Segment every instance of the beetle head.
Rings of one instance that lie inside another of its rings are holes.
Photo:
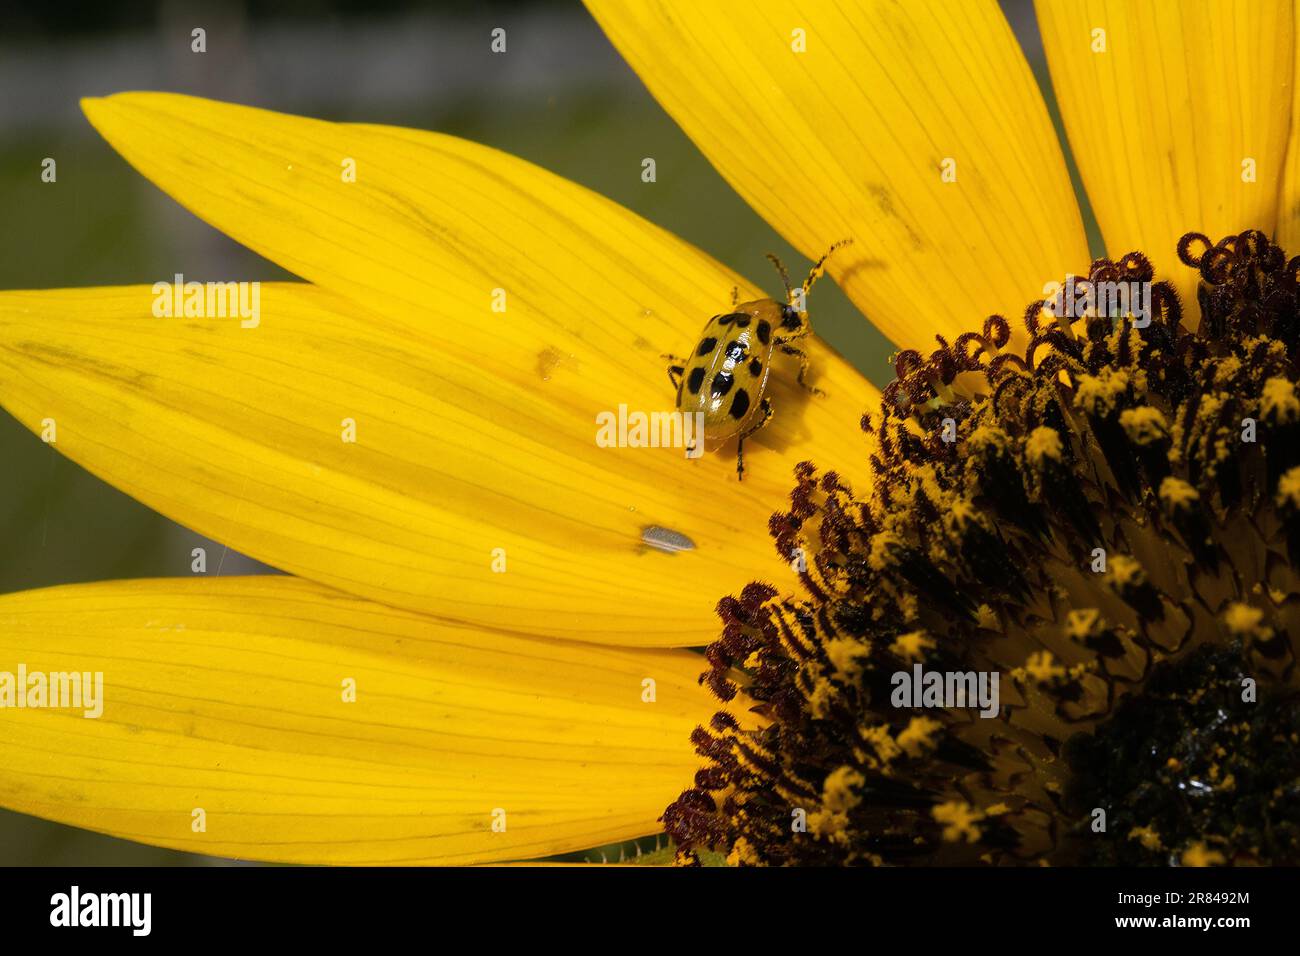
[[[793,332],[801,330],[807,323],[806,314],[800,312],[791,305],[787,304],[781,307],[782,320],[781,325],[782,329]]]

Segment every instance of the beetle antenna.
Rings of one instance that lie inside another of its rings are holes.
[[[779,258],[774,254],[768,252],[767,257],[779,272],[785,288],[787,296],[787,302],[789,302],[792,295],[792,289],[788,273],[785,267]]]
[[[801,288],[805,299],[814,283],[824,272],[824,265],[831,255],[837,250],[852,243],[852,238],[847,238],[834,243],[824,255],[814,264]]]

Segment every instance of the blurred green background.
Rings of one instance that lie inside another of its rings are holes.
[[[336,120],[390,123],[453,133],[512,152],[602,193],[683,237],[768,288],[778,283],[763,254],[776,251],[797,275],[805,261],[733,193],[639,83],[577,2],[392,2],[388,0],[319,0],[303,4],[144,2],[16,5],[0,3],[0,289],[147,283],[182,272],[197,279],[276,279],[287,275],[191,216],[130,169],[93,131],[76,106],[79,97],[135,89],[166,89]],[[189,574],[191,548],[206,545],[213,570],[224,549],[148,510],[81,470],[0,411],[0,593],[72,582]],[[145,847],[0,810],[0,865],[206,865],[222,861]],[[892,347],[832,285],[818,285],[814,310],[817,331],[878,384],[889,380]],[[1029,0],[1010,0],[1003,5],[1043,86],[1045,71]],[[223,574],[269,571],[250,559],[230,552],[220,559]],[[508,54],[491,56],[486,39],[496,25],[508,29]],[[657,161],[657,183],[641,182],[641,159],[651,155]],[[207,30],[207,54],[190,53],[190,30]],[[57,184],[40,182],[43,158],[57,159]]]

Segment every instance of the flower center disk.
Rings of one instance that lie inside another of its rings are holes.
[[[1299,263],[1254,230],[1213,243],[1200,233],[1183,236],[1177,254],[1199,273],[1200,328],[1185,329],[1179,299],[1140,253],[1092,263],[1086,279],[1069,279],[1061,301],[1109,284],[1143,290],[1144,313],[1091,308],[1070,319],[1036,301],[1024,313],[1028,345],[1014,353],[1010,323],[1000,315],[930,354],[900,352],[878,413],[862,420],[872,440],[873,489],[860,495],[833,472],[800,464],[788,512],[773,516],[770,528],[781,556],[801,555],[802,595],[788,598],[761,582],[719,602],[723,633],[708,649],[704,680],[723,701],[742,700],[756,715],[756,728],[721,710],[692,740],[707,764],[662,819],[687,863],[712,850],[739,864],[1300,863],[1300,682],[1295,664],[1300,617],[1300,400],[1297,393]],[[903,673],[980,676],[998,689],[997,702],[895,695]]]

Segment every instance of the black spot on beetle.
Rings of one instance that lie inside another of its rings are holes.
[[[702,357],[712,352],[716,345],[717,341],[716,337],[706,337],[700,342],[696,353],[697,357]]]
[[[716,374],[712,382],[711,387],[712,397],[717,398],[723,396],[729,392],[735,382],[732,373],[725,371],[721,371]]]
[[[732,313],[730,314],[722,315],[716,319],[718,325],[725,326],[744,317],[743,313]]]
[[[747,351],[746,346],[737,340],[729,343],[726,349],[726,358],[734,364],[743,361]]]
[[[741,313],[736,316],[735,320],[737,328],[745,328],[749,326],[751,322],[751,316]]]
[[[706,371],[703,366],[697,366],[691,370],[687,380],[687,385],[690,393],[698,395],[702,386],[704,377]]]
[[[748,368],[751,376],[757,377],[762,373],[763,364],[761,360],[757,358],[754,358],[750,360]]]
[[[771,324],[766,320],[760,320],[756,328],[758,340],[763,346],[767,346],[770,342],[771,336]]]
[[[743,418],[749,409],[750,403],[750,399],[744,388],[737,390],[730,408],[729,413],[732,418],[739,420]]]

